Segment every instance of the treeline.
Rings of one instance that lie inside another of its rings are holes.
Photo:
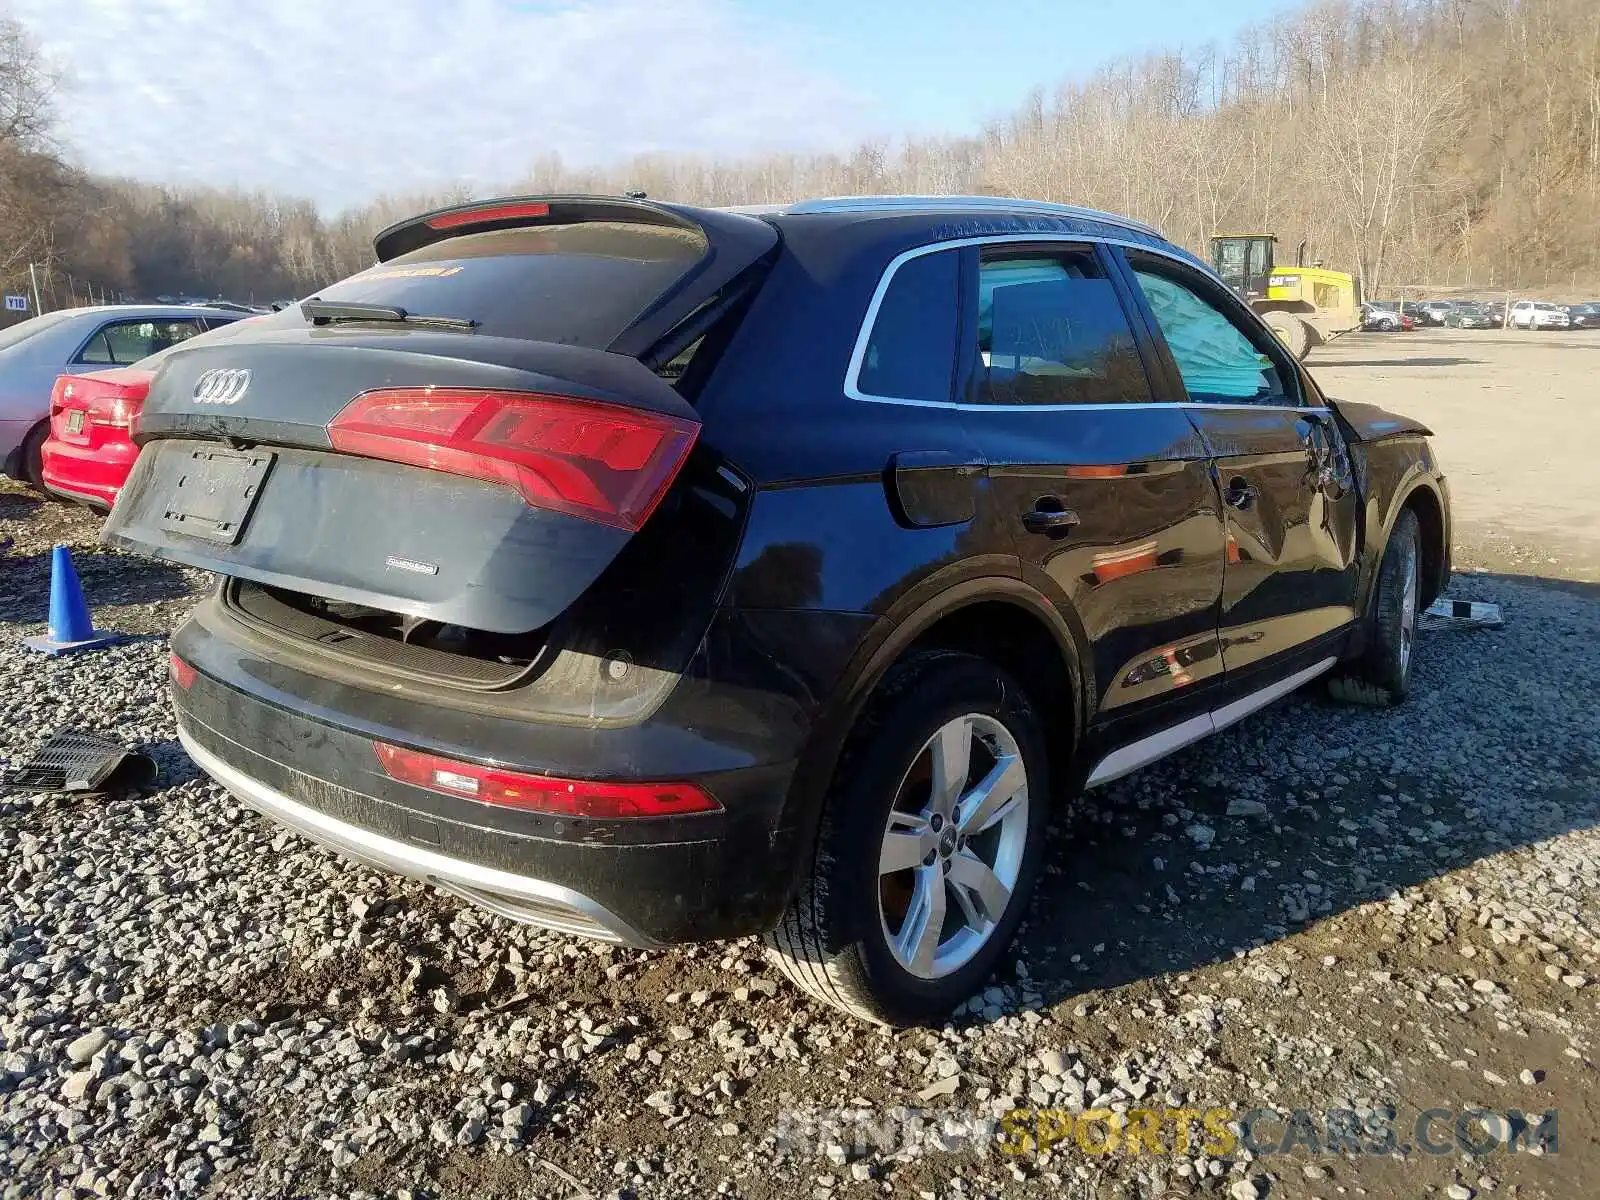
[[[553,156],[535,157],[523,179],[506,181],[505,192],[647,192],[651,197],[717,204],[764,202],[840,193],[997,191],[1088,205],[1136,215],[1198,250],[1216,231],[1275,231],[1289,252],[1303,239],[1311,257],[1359,273],[1369,295],[1420,284],[1559,289],[1600,280],[1600,5],[1593,0],[1333,0],[1248,31],[1233,43],[1109,64],[1090,76],[1041,92],[973,137],[866,143],[842,154],[775,155],[737,162],[658,154],[596,169],[574,169]],[[66,166],[50,145],[49,77],[18,27],[0,22],[0,277],[12,291],[29,261],[48,263],[94,290],[140,296],[180,293],[263,299],[302,294],[369,263],[371,233],[400,216],[468,195],[381,197],[365,208],[328,218],[305,199],[90,179]]]

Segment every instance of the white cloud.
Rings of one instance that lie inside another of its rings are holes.
[[[379,192],[435,188],[458,181],[480,189],[516,180],[540,154],[556,152],[569,162],[594,164],[659,150],[738,154],[771,148],[840,146],[866,127],[865,103],[811,64],[793,30],[756,27],[727,0],[580,0],[534,4],[497,0],[302,0],[11,0],[10,6],[70,77],[60,99],[64,142],[88,169],[156,181],[188,181],[309,194],[327,209],[359,204]]]

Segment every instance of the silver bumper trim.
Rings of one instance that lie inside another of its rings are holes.
[[[516,921],[564,933],[648,949],[658,945],[589,897],[564,886],[476,864],[405,843],[326,815],[246,776],[197,743],[180,725],[178,736],[187,753],[208,775],[251,808],[310,839],[365,864],[425,882],[487,910]]]

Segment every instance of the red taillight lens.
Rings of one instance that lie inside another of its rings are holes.
[[[425,789],[494,806],[555,815],[597,819],[660,817],[722,811],[720,804],[699,788],[687,783],[614,783],[567,779],[513,772],[445,758],[374,741],[378,761],[390,778]]]
[[[134,418],[142,408],[143,395],[132,395],[125,389],[119,389],[116,394],[97,396],[90,401],[88,421],[96,425],[118,428],[130,428]]]
[[[169,668],[172,679],[182,689],[188,691],[193,685],[197,676],[196,668],[185,662],[174,653],[169,653]]]
[[[526,202],[484,206],[472,209],[441,214],[428,219],[425,224],[436,230],[450,229],[470,225],[504,220],[541,218],[549,215],[549,204],[541,202]]]
[[[369,391],[353,399],[327,426],[331,444],[337,450],[504,484],[518,492],[528,504],[635,531],[644,523],[680,469],[699,431],[699,424],[662,414],[556,395],[449,388],[395,389]]]
[[[129,428],[142,408],[153,376],[152,372],[129,369],[81,376],[60,376],[51,395],[53,411],[74,400],[83,406],[88,423],[103,427]]]

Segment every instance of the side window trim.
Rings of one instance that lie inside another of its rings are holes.
[[[956,400],[941,402],[871,395],[860,391],[857,382],[876,315],[895,273],[903,262],[921,255],[1006,244],[1031,245],[1058,243],[1063,239],[1060,233],[1013,233],[942,240],[911,248],[893,257],[882,272],[857,333],[854,347],[846,372],[843,391],[848,398],[862,402],[976,411],[1091,411],[1096,408],[1125,410],[1132,408],[1182,408],[1188,404],[1186,391],[1182,400],[1160,400],[1139,404],[1035,406],[1018,406],[1010,409],[989,405],[975,405]],[[1232,293],[1185,253],[1122,238],[1095,234],[1078,239],[1133,254],[1145,255],[1156,262],[1196,274],[1231,297]],[[1272,406],[1252,403],[1212,406],[1257,409],[1302,409],[1306,404]],[[1162,339],[1151,338],[1158,357],[1171,357]],[[1303,390],[1304,377],[1297,364],[1292,376]],[[1159,376],[1147,373],[1154,388]],[[1143,308],[1142,294],[1135,304]]]
[[[1123,250],[1129,275],[1135,276],[1140,258],[1148,258],[1157,274],[1167,274],[1222,314],[1263,354],[1271,360],[1279,376],[1291,393],[1288,404],[1262,405],[1243,403],[1240,407],[1307,408],[1307,395],[1298,365],[1291,360],[1263,320],[1227,287],[1180,262],[1134,248]],[[1176,390],[1187,402],[1202,403],[1189,397],[1174,357],[1140,289],[1139,306],[1155,335],[1175,380]]]

